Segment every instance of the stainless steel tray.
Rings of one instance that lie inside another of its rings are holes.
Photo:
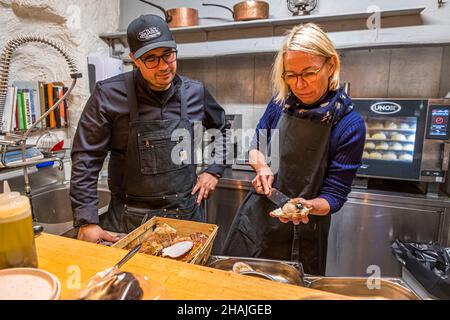
[[[313,289],[344,295],[360,299],[371,300],[422,300],[414,291],[409,288],[405,282],[397,278],[384,278],[380,279],[379,288],[369,288],[368,283],[368,278],[354,277],[310,277],[306,279],[307,287]]]
[[[253,268],[257,273],[250,274],[244,273],[244,275],[253,276],[269,279],[278,282],[295,285],[303,286],[303,268],[301,264],[289,261],[283,261],[263,259],[251,258],[220,256],[211,256],[208,262],[207,266],[213,268],[219,269],[232,272],[233,265],[238,262],[242,262],[247,264]]]

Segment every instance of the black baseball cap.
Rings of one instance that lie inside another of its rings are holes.
[[[168,25],[164,19],[156,15],[149,14],[147,15],[142,15],[130,23],[127,30],[128,43],[131,51],[136,59],[141,57],[144,54],[152,49],[164,47],[171,48],[177,48],[176,42],[174,40]]]

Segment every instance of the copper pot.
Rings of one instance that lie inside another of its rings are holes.
[[[149,2],[144,0],[139,0],[160,10],[164,13],[166,21],[171,28],[184,27],[194,26],[198,25],[198,10],[193,8],[173,8],[167,10],[160,6]]]
[[[168,15],[173,19],[169,22],[169,26],[174,28],[179,27],[183,27],[194,26],[198,25],[198,10],[197,10],[193,8],[173,8],[175,9],[171,9],[167,10]]]
[[[255,0],[253,1],[245,1],[237,3],[233,6],[233,10],[226,6],[215,4],[203,4],[203,6],[214,6],[223,8],[228,10],[232,13],[234,21],[243,21],[263,19],[267,19],[269,16],[269,4],[264,1]]]

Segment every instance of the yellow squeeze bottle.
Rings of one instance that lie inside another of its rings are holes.
[[[38,264],[35,245],[30,202],[28,197],[23,196],[16,192],[11,192],[8,182],[4,180],[4,193],[0,194],[0,269],[11,268],[26,267],[37,268]]]

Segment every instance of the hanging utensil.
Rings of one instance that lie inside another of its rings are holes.
[[[233,17],[234,21],[244,21],[264,19],[268,19],[269,15],[269,4],[264,1],[255,0],[257,1],[246,1],[240,2],[234,5],[232,9],[226,6],[217,4],[209,4],[203,3],[202,6],[213,6],[222,8],[227,10],[231,12]]]
[[[288,10],[292,12],[294,16],[299,16],[308,15],[317,7],[318,1],[319,0],[287,0],[287,2]]]
[[[156,8],[160,10],[164,13],[165,19],[171,28],[182,27],[186,27],[198,25],[198,10],[193,8],[174,8],[166,10],[166,9],[160,6],[144,0],[140,0],[140,1]]]

